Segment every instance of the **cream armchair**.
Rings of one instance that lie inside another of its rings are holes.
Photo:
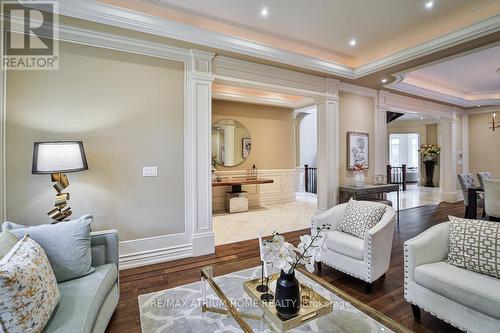
[[[312,221],[312,228],[320,227],[324,224],[331,224],[331,229],[325,236],[325,240],[321,248],[321,263],[317,264],[320,271],[322,263],[364,281],[366,292],[371,292],[372,287],[372,283],[384,275],[388,270],[390,261],[395,220],[395,210],[391,207],[387,206],[386,211],[379,222],[371,229],[366,232],[364,239],[359,238],[343,232],[336,230],[337,226],[341,220],[345,212],[347,206],[347,202],[334,207],[314,217]],[[383,205],[379,203],[369,202],[373,205]]]
[[[405,242],[404,249],[405,268],[404,291],[404,297],[412,305],[413,313],[415,320],[420,320],[420,313],[422,309],[460,329],[466,332],[487,333],[500,333],[500,279],[474,272],[448,264],[445,260],[449,251],[449,242],[450,222],[445,222],[432,227],[416,237]]]

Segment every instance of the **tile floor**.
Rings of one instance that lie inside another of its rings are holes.
[[[429,204],[433,204],[441,202],[440,192],[440,188],[436,188],[426,187],[410,184],[409,184],[406,191],[400,191],[400,209],[404,209],[417,207],[422,206]],[[396,207],[395,203],[397,199],[397,193],[393,192],[388,194],[387,193],[387,198],[393,202],[395,207]]]
[[[269,235],[276,231],[281,233],[310,227],[311,217],[316,213],[317,203],[316,195],[309,193],[297,193],[295,201],[290,203],[268,205],[260,208],[251,210],[247,212],[230,214],[226,213],[216,213],[213,217],[213,226],[216,245],[238,242],[239,241],[257,238],[259,228],[264,236]]]
[[[216,245],[226,244],[256,238],[260,228],[264,236],[270,235],[275,231],[282,233],[290,231],[302,229],[310,227],[310,221],[312,216],[316,213],[317,205],[317,200],[316,195],[309,193],[297,193],[295,201],[289,203],[269,205],[256,209],[251,210],[247,212],[230,214],[226,213],[216,213],[213,217],[213,226]],[[400,209],[412,208],[440,202],[440,188],[431,188],[414,185],[408,185],[406,192],[400,192],[401,205]],[[389,193],[387,196],[389,200],[396,202],[396,193]]]

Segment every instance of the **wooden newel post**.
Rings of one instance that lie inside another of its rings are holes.
[[[407,170],[407,166],[406,164],[402,164],[402,185],[403,191],[406,191],[407,187],[407,176],[406,172]]]
[[[392,179],[391,172],[392,174],[392,169],[391,165],[387,165],[387,184],[391,184],[392,183]]]
[[[304,167],[305,172],[304,175],[305,191],[306,192],[308,192],[308,184],[309,180],[308,173],[308,164],[305,164]]]

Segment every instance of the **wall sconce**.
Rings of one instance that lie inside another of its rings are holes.
[[[496,113],[493,113],[492,116],[492,121],[491,121],[487,123],[492,124],[492,126],[488,128],[492,129],[492,131],[495,131],[496,128],[500,128],[500,124],[497,123],[496,118]]]

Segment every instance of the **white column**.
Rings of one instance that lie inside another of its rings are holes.
[[[186,211],[192,212],[192,230],[186,231],[192,233],[193,256],[198,256],[215,252],[215,241],[212,226],[212,198],[211,175],[211,133],[212,111],[212,96],[211,91],[213,78],[212,69],[212,61],[215,54],[198,51],[192,51],[191,68],[188,75],[188,86],[187,101],[189,110],[186,121],[188,122],[188,135],[195,148],[194,151],[188,152],[191,164],[187,169],[189,173],[196,176],[194,180],[191,178],[186,180],[185,197],[191,196],[191,203],[195,202],[193,207],[187,207]]]
[[[324,211],[338,203],[339,169],[339,109],[338,90],[337,85],[338,81],[334,80],[326,79],[327,95],[317,99],[317,120],[318,150],[318,182],[317,180],[318,208],[319,211]]]
[[[469,171],[469,117],[468,113],[463,113],[462,116],[462,150],[463,154],[462,163],[462,167],[463,173],[468,173]]]
[[[385,108],[381,107],[378,102],[379,100],[378,95],[375,99],[375,106],[374,129],[374,154],[375,158],[374,169],[374,175],[386,175],[386,167],[388,163],[388,146],[386,116],[387,112]]]
[[[441,130],[439,136],[439,142],[442,148],[440,159],[440,177],[441,201],[453,203],[458,201],[457,190],[457,148],[456,113],[454,112],[451,118],[441,118]]]
[[[235,144],[234,140],[235,130],[235,126],[233,125],[225,125],[224,128],[224,165],[229,166],[233,166],[234,164],[234,156]]]

